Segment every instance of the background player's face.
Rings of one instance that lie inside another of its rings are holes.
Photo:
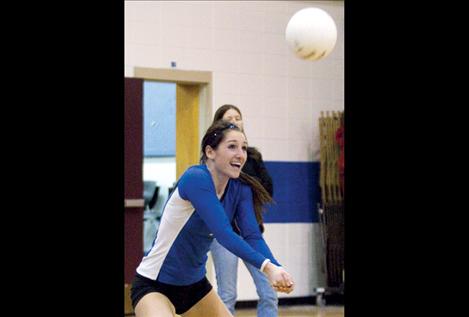
[[[244,130],[242,117],[241,116],[235,109],[228,109],[224,114],[222,118],[225,122],[226,121],[230,122],[236,125],[242,130]]]
[[[247,158],[247,142],[244,133],[232,130],[226,133],[223,141],[221,141],[216,150],[213,151],[211,157],[214,161],[217,171],[231,178],[238,178],[242,168]]]

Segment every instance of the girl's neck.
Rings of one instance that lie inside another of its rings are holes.
[[[225,190],[228,183],[229,179],[227,176],[217,172],[214,166],[208,162],[207,163],[207,168],[209,171],[212,177],[215,187],[217,196],[220,200]]]

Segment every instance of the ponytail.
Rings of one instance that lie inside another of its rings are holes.
[[[239,178],[239,180],[251,187],[253,195],[253,202],[256,219],[260,227],[261,232],[265,231],[264,230],[262,213],[265,211],[265,204],[273,202],[272,198],[265,188],[260,184],[260,182],[253,177],[241,171]]]

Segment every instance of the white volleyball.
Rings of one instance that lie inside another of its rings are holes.
[[[313,61],[324,58],[330,54],[334,48],[337,38],[337,28],[335,22],[328,13],[321,9],[313,7],[309,7],[300,10],[293,15],[289,21],[286,28],[286,40],[289,46],[296,55],[300,58]]]

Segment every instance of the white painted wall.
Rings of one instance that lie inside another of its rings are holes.
[[[295,291],[289,294],[279,294],[280,298],[311,296],[314,292],[314,287],[326,285],[325,268],[323,262],[324,258],[321,255],[322,249],[319,224],[294,223],[296,224],[265,224],[265,231],[264,236],[277,260],[291,273],[296,283]],[[248,300],[257,299],[255,287],[248,287],[253,284],[250,274],[243,263],[238,266],[238,300]]]
[[[319,136],[318,119],[321,111],[333,110],[341,112],[344,108],[344,1],[125,1],[125,77],[133,77],[133,67],[171,68],[171,61],[176,61],[177,69],[209,71],[213,72],[213,112],[223,103],[237,104],[243,112],[246,133],[250,144],[259,147],[266,161],[319,161]],[[298,287],[291,295],[279,294],[281,298],[313,295],[313,287],[324,286],[325,277],[319,264],[321,254],[319,246],[318,224],[266,224],[265,238],[280,261],[295,278]],[[286,25],[293,14],[303,8],[312,6],[322,8],[332,16],[336,23],[338,31],[337,42],[333,52],[323,60],[312,62],[298,59],[288,48],[284,36]],[[257,299],[254,286],[246,269],[240,265],[239,286],[239,300]]]

